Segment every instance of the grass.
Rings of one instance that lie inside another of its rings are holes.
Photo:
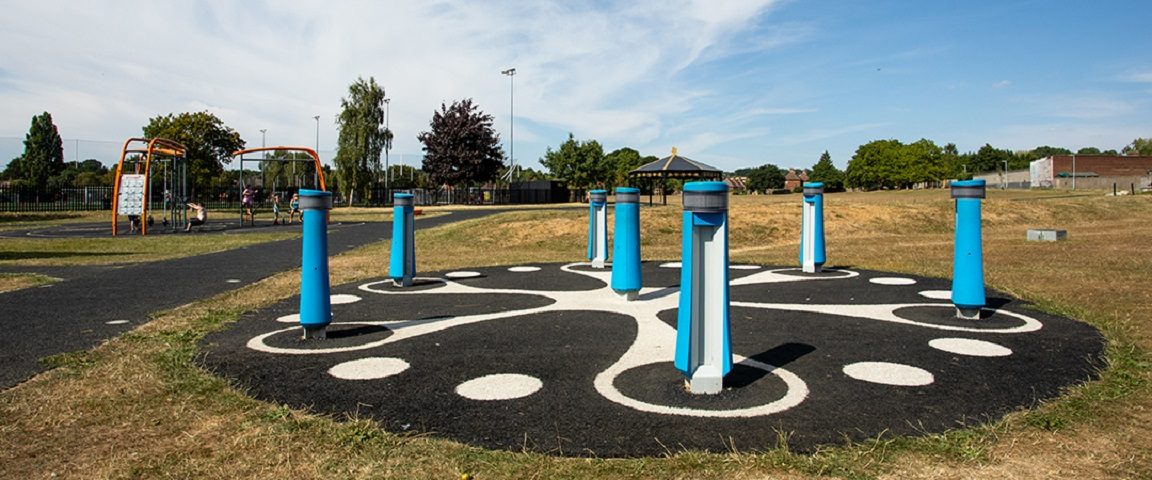
[[[242,313],[290,296],[298,290],[298,273],[288,272],[266,279],[258,286],[156,314],[152,321],[89,352],[63,354],[44,360],[56,368],[0,395],[0,477],[178,478],[459,478],[463,472],[481,478],[1152,478],[1152,442],[1146,432],[1152,417],[1152,390],[1149,386],[1152,300],[1147,290],[1150,262],[1143,239],[1152,238],[1152,196],[1109,197],[1061,192],[991,192],[984,204],[984,243],[988,286],[1035,301],[1044,309],[1094,324],[1109,338],[1108,365],[1098,381],[1070,388],[1063,397],[990,423],[923,437],[888,438],[829,447],[805,456],[788,451],[783,441],[760,452],[699,453],[670,450],[665,457],[633,459],[559,458],[520,452],[488,451],[429,436],[386,433],[364,418],[331,418],[252,399],[240,387],[195,366],[196,342],[207,332],[226,327]],[[950,276],[952,204],[944,190],[826,195],[828,258],[832,264],[940,277]],[[421,256],[422,270],[582,259],[587,212],[538,210],[514,212],[417,232],[418,251],[437,253]],[[799,196],[732,197],[731,224],[732,262],[795,264],[800,214]],[[642,208],[643,258],[670,259],[679,257],[679,207]],[[331,259],[333,284],[375,277],[387,243],[367,246]],[[1071,238],[1059,243],[1025,242],[1026,228],[1065,228]]]

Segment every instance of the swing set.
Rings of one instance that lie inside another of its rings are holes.
[[[162,224],[173,232],[187,222],[185,205],[188,200],[188,166],[185,147],[178,142],[158,137],[154,138],[130,138],[125,141],[116,170],[112,202],[112,235],[117,236],[119,215],[127,215],[133,227],[139,226],[141,235],[147,235],[149,226],[153,221],[151,216],[155,202],[152,194],[154,183],[159,180],[163,191],[160,209],[163,215]],[[159,179],[153,178],[153,163],[158,166],[160,172]],[[125,168],[126,162],[131,165],[131,174]]]
[[[273,162],[279,164],[290,163],[293,168],[289,185],[284,186],[283,193],[295,192],[302,188],[308,188],[322,191],[326,191],[326,184],[319,156],[314,149],[306,147],[274,146],[239,150],[232,153],[232,157],[239,159],[239,182],[238,187],[241,191],[249,184],[245,182],[244,154],[267,152],[298,152],[304,155],[289,155],[285,158],[269,158],[265,156],[257,159],[246,159],[250,162],[254,160],[260,163],[261,174],[266,174],[266,167]],[[280,189],[279,180],[279,169],[275,170],[271,194],[268,198],[279,194]],[[298,176],[295,165],[300,162],[311,165],[311,176],[303,168]],[[245,205],[241,201],[240,210],[240,226],[244,227],[245,211]],[[286,196],[281,196],[282,201],[287,202]],[[310,176],[311,182],[304,181]],[[262,183],[267,179],[262,178]],[[254,223],[254,218],[249,219]]]

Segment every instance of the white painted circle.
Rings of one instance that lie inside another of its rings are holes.
[[[508,268],[508,271],[518,273],[524,273],[540,271],[541,269],[540,267],[530,266],[517,266]]]
[[[915,280],[909,278],[893,277],[877,277],[869,280],[870,283],[882,285],[912,285],[917,284]]]
[[[859,380],[874,383],[898,386],[921,386],[928,385],[934,382],[934,376],[929,372],[921,368],[900,364],[884,362],[860,362],[845,366],[842,371],[850,377]]]
[[[357,302],[361,300],[361,297],[355,295],[347,294],[335,294],[330,296],[330,303],[334,305],[337,304],[348,304]]]
[[[411,367],[408,363],[398,358],[382,357],[370,357],[350,361],[338,364],[329,369],[328,373],[334,377],[345,380],[370,380],[383,378],[401,373]]]
[[[114,320],[106,322],[107,325],[119,325],[131,323],[127,320]]]
[[[540,379],[526,375],[518,374],[493,374],[469,380],[457,386],[455,390],[458,395],[469,399],[482,401],[501,400],[506,400],[526,397],[538,391],[543,385]]]
[[[241,280],[239,279],[228,279],[227,278],[226,283],[233,283],[231,284],[241,283]]]
[[[664,268],[681,268],[683,263],[679,262],[670,262],[668,263],[664,263],[660,265],[659,266],[659,267]]]
[[[926,298],[932,299],[943,300],[951,300],[951,290],[928,290],[919,292],[920,295]]]
[[[298,324],[300,320],[300,313],[296,313],[282,316],[276,319],[277,322],[286,323],[294,323]]]
[[[479,277],[482,275],[480,272],[470,271],[457,271],[453,272],[450,272],[444,275],[448,278],[457,279],[474,278]]]
[[[992,342],[980,340],[960,338],[940,338],[929,341],[929,346],[936,349],[951,353],[963,355],[983,357],[993,357],[1008,356],[1013,353],[1011,349]]]
[[[730,265],[729,269],[738,270],[757,270],[763,268],[758,265]]]

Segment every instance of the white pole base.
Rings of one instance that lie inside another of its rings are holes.
[[[591,260],[591,267],[594,268],[601,269],[605,268],[605,259],[599,258]]]
[[[393,279],[393,286],[398,287],[411,287],[413,283],[413,280],[411,276],[406,276],[401,279]]]
[[[695,370],[689,383],[689,389],[692,394],[717,394],[721,392],[723,388],[723,379],[718,366],[708,365],[701,365]]]
[[[624,292],[618,291],[614,291],[618,298],[628,301],[635,301],[638,297],[638,291],[628,291]]]
[[[957,313],[956,317],[960,319],[969,320],[979,320],[980,318],[981,308],[957,308]]]
[[[322,326],[323,327],[313,328],[303,327],[303,333],[302,338],[303,340],[316,339],[326,339],[326,327]]]

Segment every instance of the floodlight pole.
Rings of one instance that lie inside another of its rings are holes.
[[[313,117],[316,123],[315,149],[317,156],[319,155],[319,115],[316,115]],[[296,162],[292,162],[293,168],[293,181],[296,182]],[[313,187],[318,188],[318,185]]]
[[[263,187],[266,182],[266,176],[264,169],[266,166],[267,151],[262,151],[261,174],[262,183],[261,187]],[[264,148],[266,147],[266,133],[267,129],[260,129],[262,136],[262,143],[261,147]]]
[[[514,178],[515,172],[514,141],[514,76],[516,73],[516,68],[509,68],[500,73],[509,76],[510,82],[510,120],[509,145],[510,143],[508,180],[510,184]]]

